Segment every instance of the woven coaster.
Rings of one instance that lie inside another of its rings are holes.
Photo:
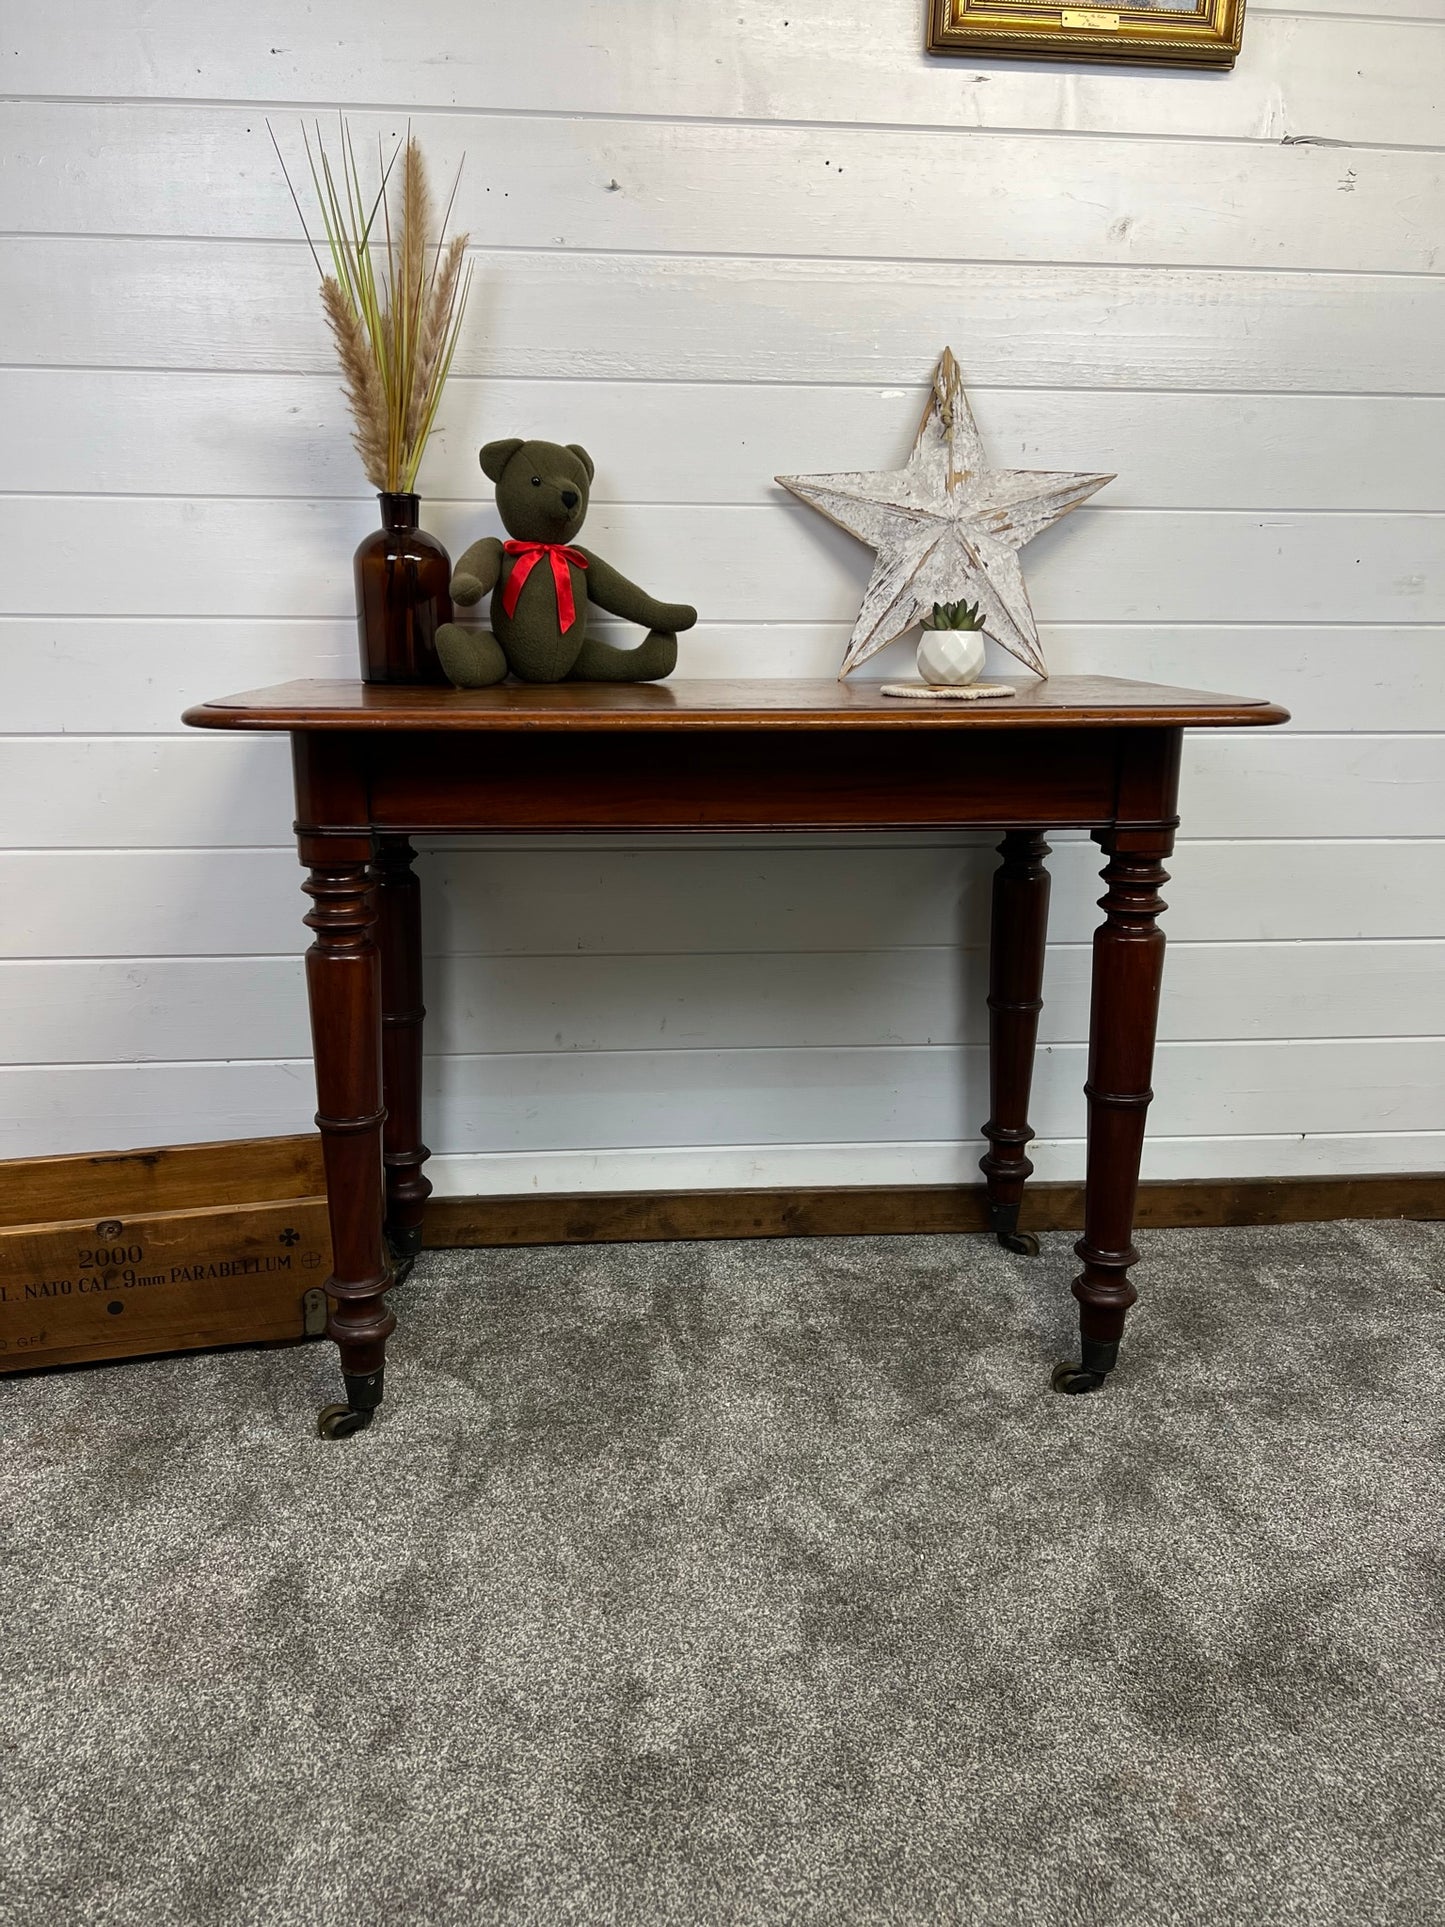
[[[885,696],[918,700],[971,701],[1013,697],[1017,692],[1012,686],[1004,684],[977,683],[962,685],[932,685],[922,682],[884,683],[879,692]]]

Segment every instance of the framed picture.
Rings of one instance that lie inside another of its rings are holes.
[[[1186,0],[1140,0],[1125,8],[1047,5],[1031,0],[929,0],[928,52],[977,57],[983,55],[1045,58],[1056,61],[1089,60],[1230,68],[1240,48],[1245,0],[1197,0],[1192,8]]]

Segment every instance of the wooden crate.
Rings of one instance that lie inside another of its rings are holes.
[[[313,1139],[282,1139],[236,1145],[197,1145],[90,1157],[32,1160],[0,1165],[0,1372],[223,1345],[299,1339],[323,1331],[327,1307],[322,1286],[330,1270],[330,1249],[318,1145]]]

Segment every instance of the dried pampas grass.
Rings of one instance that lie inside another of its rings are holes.
[[[409,134],[386,162],[378,152],[379,186],[369,202],[364,194],[349,126],[341,119],[339,188],[317,126],[315,153],[305,128],[303,136],[333,269],[328,275],[311,239],[303,210],[273,131],[272,138],[320,276],[323,308],[338,352],[345,392],[355,421],[354,440],[369,482],[382,492],[411,492],[454,354],[472,277],[463,233],[444,245],[433,231],[432,201],[419,147]],[[442,224],[444,230],[456,189],[455,181]]]
[[[454,236],[438,259],[433,289],[419,333],[416,360],[416,378],[413,384],[407,424],[407,437],[425,439],[431,427],[431,415],[440,397],[440,384],[434,382],[435,371],[450,354],[451,315],[457,307],[458,292],[463,280],[467,236]]]
[[[350,306],[338,280],[324,274],[321,285],[323,307],[337,348],[346,396],[355,424],[353,439],[369,482],[380,491],[389,490],[389,426],[385,394],[366,330],[359,315]]]

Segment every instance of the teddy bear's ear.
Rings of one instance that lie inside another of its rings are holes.
[[[480,465],[485,475],[495,483],[499,481],[509,460],[523,445],[523,438],[515,437],[494,441],[482,447],[479,455]]]
[[[577,444],[567,444],[568,451],[577,457],[586,471],[589,482],[595,477],[595,467],[592,459],[584,447]]]

